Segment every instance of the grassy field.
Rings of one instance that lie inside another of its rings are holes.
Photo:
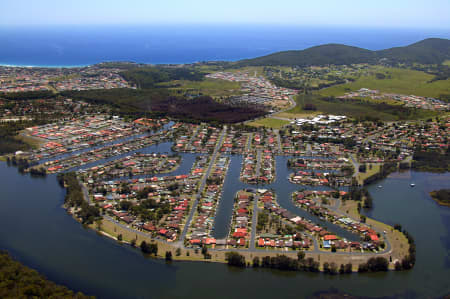
[[[410,95],[437,97],[442,94],[450,94],[450,80],[444,80],[427,83],[435,76],[418,71],[404,69],[380,67],[366,76],[359,77],[355,82],[330,87],[319,91],[318,94],[325,96],[340,96],[350,91],[355,91],[363,88],[376,89],[388,93],[396,93]],[[374,73],[382,73],[386,75],[386,79],[377,79]]]
[[[308,94],[309,95],[299,94],[294,98],[297,104],[295,107],[289,110],[285,111],[285,113],[290,114],[294,114],[307,116],[312,115],[313,115],[320,113],[316,111],[306,110],[303,109],[304,104],[309,102],[317,98],[317,96]]]
[[[286,125],[290,123],[289,121],[272,118],[265,118],[257,120],[248,123],[248,125],[256,127],[260,127],[263,126],[269,128],[275,129],[279,129]]]
[[[305,111],[297,108],[298,112],[290,112],[290,111],[278,113],[276,115],[277,117],[289,119],[293,120],[301,118],[313,117],[314,116],[320,114],[320,112],[318,111]]]
[[[368,170],[364,173],[359,172],[356,178],[357,178],[358,183],[361,185],[363,185],[364,180],[369,177],[379,172],[382,165],[378,164],[371,163],[372,167],[371,169],[368,165],[367,169]]]
[[[219,71],[220,71],[224,68],[222,66],[216,65],[197,65],[199,66],[195,66],[194,69],[200,71],[204,73],[213,73]]]
[[[450,60],[447,60],[443,62],[443,66],[444,65],[450,66]]]
[[[297,107],[286,112],[295,113],[302,113],[306,112],[300,108],[305,104],[311,104],[315,106],[317,110],[312,112],[316,113],[321,112],[325,114],[345,115],[354,118],[367,118],[365,117],[377,118],[383,121],[412,120],[413,119],[424,119],[432,117],[443,113],[420,109],[407,109],[401,106],[377,103],[373,101],[340,100],[336,99],[335,101],[327,101],[316,95],[308,95],[305,97],[297,97]]]
[[[169,244],[164,242],[151,239],[150,237],[135,233],[109,221],[103,219],[101,223],[101,231],[105,233],[109,237],[115,238],[121,233],[124,243],[130,243],[132,239],[135,239],[138,247],[142,241],[146,241],[148,243],[157,243],[158,247],[158,258],[164,258],[166,250],[172,252],[172,258],[175,260],[187,260],[196,261],[200,260],[218,262],[225,262],[225,253],[213,254],[211,260],[204,260],[200,249],[196,254],[194,250],[188,250],[182,249],[179,256],[176,255],[176,249]],[[98,229],[97,225],[91,225],[91,228]]]
[[[248,66],[250,67],[232,68],[226,69],[223,71],[227,72],[236,73],[238,72],[243,73],[247,72],[252,76],[254,76],[256,71],[256,76],[263,76],[264,74],[264,70],[263,72],[264,67],[258,66]]]
[[[169,88],[173,91],[183,90],[181,91],[189,90],[193,90],[198,91],[206,95],[213,97],[229,96],[239,94],[240,92],[240,84],[237,82],[225,81],[227,80],[211,79],[208,78],[202,81],[171,81],[163,84],[164,86],[179,85],[181,86],[177,87]]]
[[[404,234],[398,231],[393,229],[391,226],[368,217],[366,219],[366,223],[373,227],[374,227],[386,232],[386,236],[390,243],[391,244],[392,252],[388,254],[394,260],[401,260],[404,256],[408,254],[408,250],[409,246],[408,242]],[[342,202],[339,208],[340,211],[347,214],[351,217],[355,219],[359,219],[360,215],[357,209],[358,202],[350,200],[347,200]]]
[[[31,146],[33,148],[39,148],[44,142],[45,141],[40,141],[37,139],[30,137],[18,134],[15,138],[16,139],[24,142]]]

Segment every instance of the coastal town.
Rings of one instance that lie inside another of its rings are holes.
[[[138,246],[144,242],[158,246],[177,259],[225,261],[229,253],[238,253],[249,260],[284,255],[295,259],[300,252],[323,269],[327,263],[340,263],[355,272],[371,258],[384,258],[390,269],[408,268],[412,262],[410,241],[396,228],[369,218],[365,211],[372,206],[370,194],[365,189],[368,184],[394,171],[417,167],[417,149],[444,153],[448,151],[450,118],[445,116],[416,121],[381,122],[377,120],[362,121],[340,114],[314,113],[286,121],[280,128],[189,121],[163,116],[148,117],[142,114],[137,117],[117,115],[109,104],[70,99],[61,95],[47,98],[33,98],[27,101],[10,98],[0,101],[0,115],[3,123],[31,121],[44,114],[48,120],[21,130],[19,136],[37,145],[28,150],[20,150],[5,156],[7,164],[19,166],[19,171],[36,176],[56,176],[62,185],[70,190],[78,189],[82,198],[66,200],[65,209],[77,220],[111,238]],[[97,65],[79,72],[72,69],[14,69],[17,80],[10,80],[3,75],[2,86],[4,92],[80,90],[130,87],[119,76],[121,69],[113,66]],[[241,83],[241,93],[227,99],[235,103],[267,106],[271,114],[293,106],[297,91],[276,86],[265,78],[244,70],[240,72],[214,72],[204,77]],[[406,106],[428,110],[444,111],[449,108],[437,99],[379,93],[374,90],[363,89],[344,95],[345,99],[370,97],[374,100],[392,99]],[[10,74],[6,66],[3,74]],[[335,68],[336,73],[346,68]]]
[[[122,69],[110,67],[106,67],[107,65],[100,64],[92,66],[71,68],[45,68],[27,67],[5,66],[0,66],[0,92],[18,92],[41,91],[55,91],[78,90],[106,89],[119,88],[130,88],[129,84],[119,74]]]
[[[354,196],[354,189],[365,185],[382,170],[384,164],[410,165],[415,147],[445,150],[448,146],[450,119],[420,123],[354,123],[349,119],[330,116],[334,121],[309,121],[304,123],[294,122],[281,130],[261,129],[254,131],[243,131],[230,126],[217,127],[206,124],[192,124],[163,119],[137,119],[130,122],[115,116],[94,114],[50,124],[27,128],[22,134],[41,141],[41,148],[26,152],[18,152],[7,158],[10,163],[27,160],[26,172],[50,174],[74,171],[82,187],[85,201],[100,211],[101,218],[115,227],[113,231],[134,232],[169,248],[183,248],[188,252],[201,249],[224,254],[233,249],[259,256],[278,254],[295,254],[299,249],[312,257],[322,253],[331,261],[333,254],[339,253],[340,260],[347,254],[350,261],[355,253],[363,257],[382,256],[390,258],[392,267],[407,255],[407,245],[399,246],[394,238],[395,232],[361,215],[359,211],[366,199]],[[68,205],[68,211],[81,221],[89,223],[92,216],[82,216],[82,208]],[[230,177],[236,167],[238,176]],[[106,231],[109,236],[116,237],[111,231]],[[225,227],[218,227],[218,223],[225,223]]]
[[[278,299],[293,298],[322,299],[450,299],[450,1],[332,1],[108,1],[0,0],[0,285],[0,299],[122,299],[151,298]]]
[[[35,99],[24,101],[19,99],[6,101],[0,100],[0,122],[15,122],[25,120],[32,120],[37,117],[41,117],[50,120],[58,120],[63,117],[74,117],[101,111],[106,112],[110,109],[106,108],[95,107],[85,101],[74,101],[69,98],[56,98],[46,99],[40,98],[42,99]]]

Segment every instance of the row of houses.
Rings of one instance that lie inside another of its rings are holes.
[[[374,249],[378,249],[378,246],[382,244],[382,240],[380,240],[380,235],[374,230],[365,224],[353,219],[341,215],[329,208],[329,204],[323,204],[322,198],[326,198],[331,203],[330,192],[324,191],[301,191],[293,194],[294,203],[300,208],[316,216],[318,216],[347,230],[354,233],[359,234],[362,240],[366,241],[366,245]],[[319,233],[322,239],[324,248],[329,248],[324,245],[335,245],[339,249],[345,249],[349,247],[363,248],[367,247],[361,242],[349,242],[326,232],[324,233]],[[344,191],[340,191],[339,196],[343,196],[347,193]]]
[[[204,190],[202,190],[202,194],[193,220],[191,224],[190,233],[188,236],[189,244],[193,246],[201,245],[204,240],[212,237],[212,233],[214,229],[215,216],[218,204],[222,194],[222,189],[229,162],[229,158],[225,156],[219,156],[213,163],[212,171],[206,181],[206,185]]]
[[[220,133],[221,129],[216,127],[213,127],[205,125],[191,127],[190,135],[185,135],[178,137],[173,148],[175,151],[182,152],[208,153],[212,153],[214,149]]]
[[[352,178],[351,175],[347,175],[347,176],[342,173],[328,172],[323,172],[305,171],[299,170],[289,176],[289,180],[293,183],[297,184],[313,186],[327,186],[336,188],[337,187],[346,186],[350,186],[352,182]]]
[[[289,97],[297,94],[296,90],[289,89],[281,87],[278,87],[263,77],[252,76],[246,72],[238,72],[234,73],[226,72],[216,72],[218,73],[209,74],[205,77],[209,78],[225,80],[235,82],[241,82],[241,88],[242,94],[231,98],[231,102],[243,102],[252,104],[272,106],[276,106],[275,102],[284,102],[288,103]]]
[[[377,100],[393,100],[401,102],[407,107],[420,108],[418,109],[437,110],[446,111],[450,110],[450,105],[438,99],[430,97],[426,97],[414,95],[406,95],[391,93],[383,93],[377,90],[371,90],[367,88],[362,88],[357,91],[349,92],[342,96],[337,97],[341,99],[364,98],[369,98]]]
[[[174,168],[178,167],[181,161],[181,157],[177,156],[170,156],[166,154],[159,154],[154,153],[150,154],[144,154],[139,152],[128,156],[110,161],[102,165],[97,165],[92,167],[87,170],[87,175],[96,180],[104,180],[128,176],[147,175],[172,171]]]
[[[220,150],[221,153],[228,154],[243,154],[248,142],[248,139],[250,134],[244,134],[240,132],[237,130],[232,129],[227,132],[227,133],[224,138],[224,140]]]
[[[27,128],[24,132],[29,136],[34,137],[45,141],[42,147],[28,152],[28,159],[34,162],[44,159],[52,158],[62,154],[66,154],[92,147],[99,146],[119,140],[141,135],[147,132],[149,127],[142,125],[125,122],[121,119],[103,115],[88,115],[78,119],[72,119],[68,121],[62,121],[57,123]],[[155,120],[150,123],[152,128],[161,128],[163,124],[167,123],[166,119]]]
[[[252,206],[252,202],[254,198],[253,194],[248,192],[243,191],[239,191],[236,195],[233,212],[230,230],[230,242],[228,244],[236,246],[244,247],[249,245],[250,237],[250,232],[252,228],[251,217]],[[235,244],[231,240],[235,240]]]
[[[275,232],[271,233],[260,233],[257,237],[257,246],[261,248],[284,248],[299,249],[297,248],[309,249],[313,244],[312,239],[308,235],[298,230],[295,234],[276,234]],[[276,202],[274,193],[272,191],[263,189],[258,189],[259,197],[259,201],[263,209],[267,211],[272,215],[276,215],[285,221],[287,225],[295,225],[298,224],[290,219],[297,220],[297,216],[285,209],[280,207]]]
[[[44,167],[48,173],[54,173],[81,166],[101,160],[124,154],[147,147],[151,145],[159,143],[170,138],[170,131],[161,131],[154,134],[141,137],[123,142],[101,147],[85,152],[78,153],[70,156],[44,162],[36,167]]]
[[[127,179],[128,180],[105,181],[98,177],[91,177],[88,172],[82,170],[78,171],[78,176],[82,179],[94,201],[107,211],[119,221],[123,221],[128,225],[136,229],[147,232],[153,237],[166,240],[170,242],[177,240],[181,231],[183,230],[197,186],[198,180],[203,176],[203,171],[207,166],[209,161],[208,157],[204,156],[196,160],[189,174],[181,175],[141,178]],[[121,210],[124,202],[132,204],[135,208],[129,208],[125,211]]]

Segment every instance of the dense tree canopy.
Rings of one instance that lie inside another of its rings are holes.
[[[141,67],[139,68],[131,69],[121,73],[121,76],[126,80],[137,87],[143,89],[147,89],[157,87],[158,83],[166,82],[174,80],[181,80],[200,81],[204,79],[204,74],[196,70],[192,70],[187,68],[179,68],[157,67]]]
[[[48,280],[37,272],[25,266],[14,260],[4,251],[0,251],[0,298],[79,298],[94,298],[86,296],[81,293],[75,293],[63,286],[58,285]]]

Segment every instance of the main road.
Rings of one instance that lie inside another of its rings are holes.
[[[227,130],[225,125],[216,144],[207,170],[200,181],[200,185],[194,202],[179,240],[178,242],[170,243],[172,245],[180,248],[184,248],[184,241],[191,222],[195,213],[208,177],[215,162]],[[256,194],[253,205],[252,226],[249,249],[233,249],[234,251],[241,252],[250,252],[252,253],[261,252],[265,251],[260,249],[255,249],[257,217],[258,209],[257,205],[258,201],[258,197]],[[361,253],[357,252],[351,252],[350,255],[374,255],[390,253],[392,249],[391,245],[386,236],[385,232],[373,227],[378,232],[383,235],[385,241],[386,247],[383,251],[377,253],[365,252]],[[305,250],[306,253],[331,254],[349,254],[349,252],[336,252],[334,253],[320,250],[318,242],[316,238],[310,234],[306,233],[313,240],[314,246],[314,250]],[[106,219],[127,230],[143,236],[148,236],[148,234],[129,227],[129,226],[122,224],[111,217],[107,215],[103,215]],[[85,200],[89,203],[91,202],[88,191],[85,185],[80,182]],[[350,217],[347,215],[338,210],[341,202],[337,202],[331,209],[344,217]],[[287,251],[285,250],[271,250],[270,252],[282,253]],[[230,249],[209,249],[212,251],[225,251]],[[159,241],[169,244],[167,241],[160,239]],[[290,223],[283,219],[283,222]],[[357,162],[352,159],[355,164]]]
[[[218,153],[222,144],[224,136],[227,130],[225,125],[222,130],[221,134],[217,142],[212,155],[208,168],[204,175],[200,181],[199,188],[196,197],[189,214],[178,242],[178,246],[183,246],[184,241],[189,228],[191,222],[196,211],[197,207],[202,195],[202,192],[205,186],[207,178],[208,178],[212,168],[214,164]]]

